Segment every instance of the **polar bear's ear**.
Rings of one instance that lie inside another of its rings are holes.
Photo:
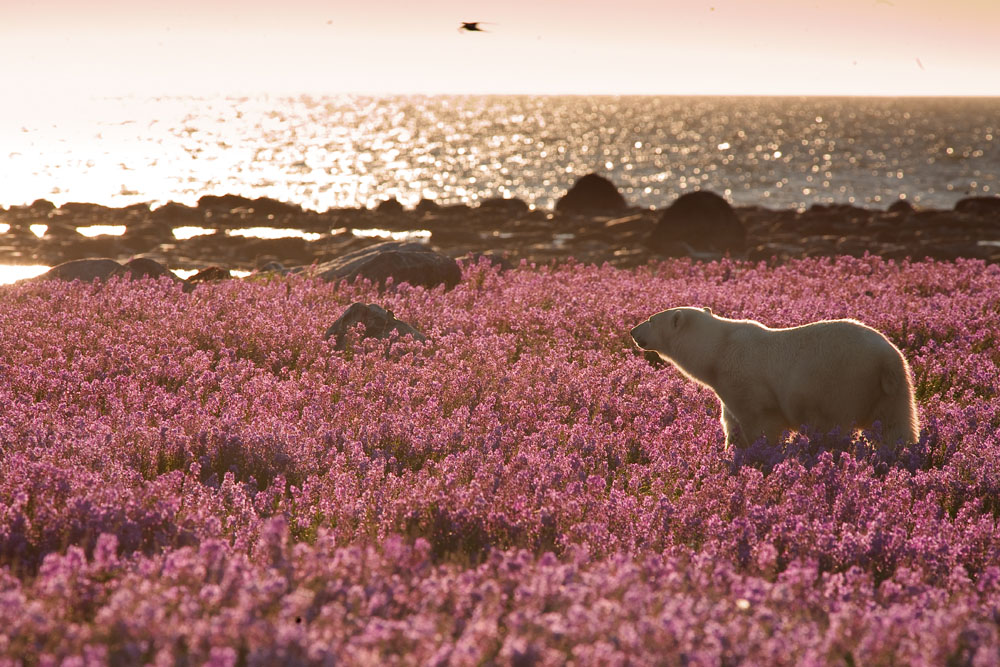
[[[682,312],[679,310],[675,310],[672,315],[671,320],[671,325],[674,330],[676,330],[680,327],[682,315]]]
[[[712,311],[710,307],[705,307],[704,306],[703,311],[708,314],[712,314]]]

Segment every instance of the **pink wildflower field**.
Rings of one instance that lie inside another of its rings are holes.
[[[464,265],[462,282],[451,291],[397,285],[381,292],[368,283],[330,284],[305,276],[217,282],[186,293],[170,281],[38,282],[0,287],[0,665],[544,664],[995,665],[1000,658],[1000,350],[1000,267],[973,261],[908,263],[846,258],[802,260],[783,265],[678,260],[627,270],[570,263],[556,267]],[[627,331],[654,312],[676,305],[710,306],[717,314],[785,327],[825,318],[854,317],[882,331],[904,352],[913,371],[921,424],[920,442],[893,450],[879,444],[877,434],[794,436],[784,443],[726,451],[715,398],[668,366],[654,366],[632,347]],[[380,304],[427,335],[427,341],[363,339],[356,328],[343,352],[322,334],[355,301]]]

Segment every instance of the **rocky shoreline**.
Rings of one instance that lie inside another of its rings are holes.
[[[553,210],[533,210],[518,199],[489,199],[476,206],[441,206],[426,200],[410,210],[391,200],[373,209],[311,211],[283,202],[230,195],[201,197],[196,207],[173,203],[154,209],[142,204],[119,208],[83,203],[68,203],[58,207],[45,200],[0,210],[0,263],[56,265],[74,259],[101,257],[123,262],[140,256],[176,269],[198,270],[211,266],[253,271],[275,262],[290,268],[320,263],[389,239],[424,242],[445,256],[459,258],[483,254],[501,256],[513,264],[523,260],[542,264],[574,257],[577,261],[633,267],[657,258],[684,256],[707,260],[725,256],[777,262],[803,257],[871,254],[893,259],[980,259],[990,263],[1000,262],[1000,197],[962,199],[952,210],[920,210],[901,200],[883,211],[847,205],[815,206],[805,210],[774,210],[759,206],[732,208],[720,197],[706,193],[689,193],[661,210],[631,208],[616,199],[585,199],[580,206],[572,205],[573,193],[583,178]],[[310,237],[269,238],[231,234],[235,231],[262,227],[297,230]],[[86,237],[77,230],[97,225],[125,226],[124,234]],[[212,234],[180,238],[173,231],[187,226],[216,231]],[[43,237],[32,231],[32,225],[47,225]]]

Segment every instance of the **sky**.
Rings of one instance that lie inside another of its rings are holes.
[[[324,0],[5,0],[0,6],[0,88],[6,97],[48,97],[59,101],[87,95],[288,94],[386,93],[515,94],[922,95],[1000,95],[1000,41],[994,37],[1000,21],[1000,0],[464,0]],[[481,21],[488,32],[466,33],[456,30],[461,21]]]

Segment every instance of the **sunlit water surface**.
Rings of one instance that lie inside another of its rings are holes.
[[[35,277],[49,270],[51,267],[43,265],[12,265],[0,264],[0,285],[10,284],[20,280]]]
[[[25,109],[2,104],[0,116],[0,205],[21,204],[43,197],[55,202],[86,201],[118,206],[139,202],[194,204],[201,195],[232,193],[290,201],[313,209],[370,206],[393,195],[409,206],[426,197],[442,203],[471,203],[488,197],[517,196],[535,206],[550,208],[576,178],[594,170],[613,179],[633,205],[663,207],[682,192],[704,187],[726,195],[733,203],[788,207],[834,202],[881,206],[902,196],[918,204],[947,208],[966,194],[994,195],[1000,187],[1000,99],[738,98],[628,97],[363,97],[326,98],[214,98],[102,99],[84,104]]]

